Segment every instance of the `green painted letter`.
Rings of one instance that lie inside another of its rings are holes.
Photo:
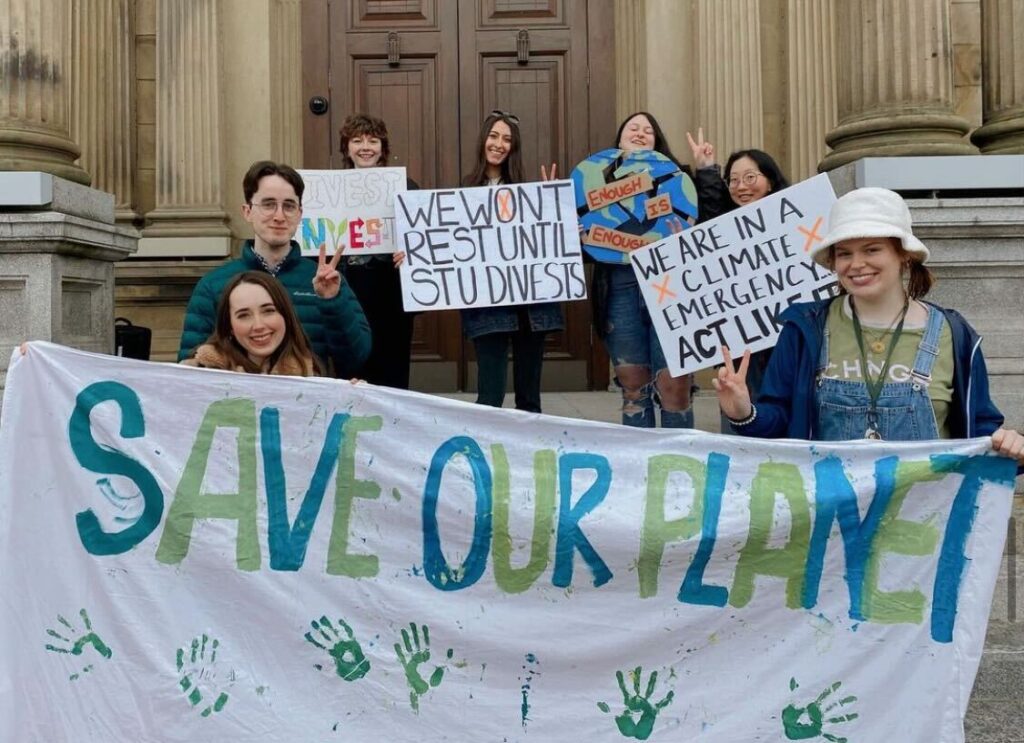
[[[534,458],[534,475],[536,491],[534,509],[534,521],[529,562],[523,568],[514,568],[511,563],[512,541],[509,525],[510,497],[510,478],[508,461],[504,446],[496,444],[492,446],[493,474],[493,517],[494,539],[492,544],[495,581],[505,593],[520,593],[528,589],[548,566],[550,559],[550,548],[554,521],[556,486],[556,459],[554,450],[537,451]]]
[[[650,457],[648,465],[648,483],[638,568],[641,598],[653,597],[657,594],[659,573],[665,545],[670,542],[691,539],[701,532],[706,471],[704,462],[683,455],[666,454]],[[689,515],[668,521],[665,517],[665,497],[670,475],[675,472],[683,472],[689,476],[690,486],[687,491],[692,497]]]
[[[356,480],[355,474],[356,435],[363,431],[379,431],[382,427],[382,418],[378,416],[367,417],[351,417],[344,423],[344,438],[339,457],[336,481],[335,511],[328,551],[327,570],[328,574],[352,577],[375,577],[378,571],[378,559],[375,555],[351,554],[347,552],[353,498],[378,499],[381,487],[373,480]]]

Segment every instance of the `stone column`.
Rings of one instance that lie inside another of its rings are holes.
[[[0,0],[0,108],[0,171],[44,171],[86,185],[90,182],[89,174],[75,163],[80,153],[71,138],[67,102],[71,75],[69,32],[70,0]]]
[[[271,94],[271,159],[300,168],[303,159],[302,126],[302,116],[305,109],[303,99],[301,43],[301,0],[271,0],[270,6]]]
[[[825,135],[837,122],[834,0],[788,0],[787,15],[788,58],[789,168],[787,174],[793,183],[815,174],[817,164],[826,155]]]
[[[73,0],[71,44],[74,62],[71,91],[71,131],[73,139],[81,148],[80,164],[93,175],[93,187],[114,194],[116,218],[120,221],[130,221],[138,216],[134,209],[134,176],[136,152],[135,110],[134,3],[129,0]]]
[[[977,150],[964,138],[970,123],[954,114],[952,75],[952,49],[948,0],[845,0],[838,4],[835,26],[839,40],[838,61],[845,73],[837,76],[839,125],[828,134],[825,142],[834,149],[818,166],[824,172],[866,156],[977,154]]]
[[[732,150],[763,146],[763,121],[761,71],[760,0],[701,0],[699,5],[697,38],[702,48],[702,61],[699,72],[699,93],[701,105],[701,121],[707,138],[713,142],[723,166],[725,158]],[[685,140],[676,147],[686,151]]]
[[[211,237],[221,251],[228,242],[230,234],[224,210],[223,140],[221,126],[220,35],[217,0],[178,0],[157,3],[157,55],[155,208],[146,215],[147,223],[139,253],[169,255],[193,252],[198,242],[190,239],[187,246],[175,238]],[[149,238],[173,238],[161,245]]]
[[[616,122],[620,123],[626,116],[635,111],[646,109],[647,77],[647,50],[645,42],[646,4],[645,0],[620,0],[614,5],[615,27]]]
[[[981,0],[982,32],[982,89],[983,125],[972,134],[972,141],[986,154],[1009,154],[1024,153],[1024,46],[1020,37],[1024,24],[1024,0]]]

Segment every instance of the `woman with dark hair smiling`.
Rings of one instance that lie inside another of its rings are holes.
[[[478,404],[501,407],[505,397],[508,349],[512,348],[515,407],[520,410],[541,413],[541,372],[546,334],[563,328],[562,313],[558,303],[538,303],[527,305],[461,309],[463,329],[474,345],[478,364]],[[507,112],[496,110],[485,116],[477,142],[477,161],[473,169],[463,180],[463,187],[473,187],[520,183],[524,180],[521,152],[521,140],[518,117]],[[555,178],[555,165],[551,166],[550,178]],[[542,177],[547,179],[548,174],[542,167]]]
[[[770,194],[786,188],[790,185],[777,163],[770,155],[759,149],[744,149],[733,152],[725,163],[724,176],[720,176],[714,146],[704,139],[703,130],[699,128],[697,141],[687,132],[687,136],[697,169],[697,179],[703,193],[719,193],[718,197],[712,200],[706,198],[705,219],[711,219],[738,208],[752,204]],[[752,355],[747,375],[747,387],[752,397],[756,399],[764,373],[772,353],[771,349],[765,349]],[[736,433],[725,414],[721,415],[721,433]]]
[[[632,267],[627,264],[617,265],[599,262],[594,266],[591,299],[596,333],[604,342],[613,366],[616,383],[622,390],[622,423],[631,427],[656,428],[656,405],[661,407],[661,426],[667,428],[692,428],[694,420],[691,404],[692,375],[672,377],[650,316],[646,308]],[[690,169],[678,163],[655,117],[647,112],[641,111],[628,116],[619,127],[613,147],[628,153],[652,149],[672,160],[689,176]],[[698,183],[699,222],[705,219],[705,203],[714,198],[714,193],[705,198]]]

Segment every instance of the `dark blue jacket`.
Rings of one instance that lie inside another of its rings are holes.
[[[308,337],[314,353],[325,363],[331,359],[337,377],[350,377],[358,371],[369,354],[371,346],[371,333],[361,307],[347,282],[343,280],[338,295],[330,300],[321,299],[313,291],[312,282],[317,270],[316,262],[302,257],[299,244],[292,240],[291,250],[280,266],[276,277],[290,296],[300,322]],[[178,357],[179,362],[187,357],[194,349],[206,341],[215,328],[217,306],[223,289],[233,276],[246,271],[266,271],[253,249],[253,240],[246,240],[239,258],[227,262],[202,277],[196,286],[187,306]]]
[[[756,405],[757,416],[751,424],[735,429],[739,434],[763,438],[787,438],[817,440],[817,419],[814,400],[817,367],[830,300],[794,304],[782,313],[783,328],[766,370]],[[968,438],[990,435],[1003,425],[1004,418],[990,399],[987,369],[980,347],[981,338],[958,312],[933,305],[942,311],[951,329],[954,359],[953,398],[948,418],[952,438]]]

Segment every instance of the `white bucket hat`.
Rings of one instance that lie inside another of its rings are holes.
[[[910,210],[900,195],[891,190],[875,187],[863,187],[848,193],[837,200],[831,209],[829,217],[829,230],[823,241],[812,248],[811,257],[821,265],[828,267],[829,248],[839,242],[851,239],[883,237],[899,238],[904,250],[917,256],[923,264],[928,261],[929,249],[912,234],[912,220]]]

